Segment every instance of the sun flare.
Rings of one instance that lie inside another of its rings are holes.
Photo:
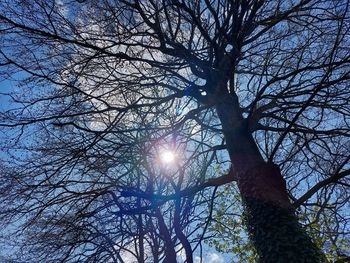
[[[160,157],[162,162],[165,163],[173,163],[175,160],[175,154],[173,152],[169,151],[165,151],[161,153]]]

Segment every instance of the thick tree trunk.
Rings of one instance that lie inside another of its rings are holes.
[[[248,230],[261,262],[321,262],[322,255],[320,251],[313,243],[299,223],[292,207],[287,193],[285,181],[281,175],[279,168],[273,164],[267,164],[263,159],[245,122],[239,109],[237,99],[233,97],[227,96],[215,107],[222,124],[224,134],[228,150],[232,163],[238,185],[245,208],[245,217]]]

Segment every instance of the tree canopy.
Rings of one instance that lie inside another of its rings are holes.
[[[181,252],[186,262],[194,262],[196,253],[201,256],[203,241],[222,252],[232,253],[239,262],[259,260],[263,262],[322,262],[325,255],[330,260],[343,260],[349,248],[350,103],[349,90],[350,68],[350,1],[320,0],[100,0],[73,1],[68,0],[3,0],[0,4],[0,70],[3,83],[18,83],[9,91],[0,91],[6,106],[0,107],[1,156],[0,191],[0,222],[4,227],[4,243],[22,249],[13,259],[31,262],[127,262],[127,257],[137,262],[176,262]]]

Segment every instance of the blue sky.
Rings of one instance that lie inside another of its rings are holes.
[[[9,97],[4,94],[10,92],[15,87],[15,83],[11,81],[7,80],[0,82],[0,111],[2,111],[8,109],[9,105]]]
[[[16,79],[7,79],[0,82],[0,114],[14,107],[14,105],[10,97],[8,94],[15,91],[17,83]],[[198,251],[195,252],[194,257],[194,262],[197,263],[201,262],[206,263],[222,263],[233,260],[229,257],[231,255],[219,253],[214,249],[209,247],[205,244],[203,244],[203,252],[202,259],[198,256]],[[12,247],[8,244],[2,240],[0,240],[2,246],[0,252],[0,261],[3,260],[6,255],[10,255],[15,253]],[[6,129],[0,129],[0,140],[5,142],[9,140],[11,136],[9,132],[11,130],[4,128]],[[4,160],[8,159],[8,157],[3,149],[0,148],[0,159]],[[15,225],[11,225],[7,230],[3,228],[0,232],[0,237],[1,239],[1,234],[6,232],[11,229],[15,229]],[[181,252],[178,257],[178,262],[184,262],[185,258]],[[19,79],[25,74],[18,74],[13,77]],[[132,258],[130,258],[130,262],[134,262]],[[125,262],[129,262],[127,258]]]

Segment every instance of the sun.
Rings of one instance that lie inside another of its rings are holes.
[[[174,162],[175,160],[175,154],[172,152],[167,150],[167,151],[162,152],[160,156],[162,162],[165,163],[169,164]]]

